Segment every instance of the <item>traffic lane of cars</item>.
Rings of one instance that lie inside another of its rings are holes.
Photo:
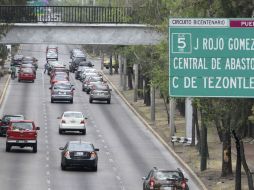
[[[0,177],[1,189],[10,190],[16,189],[27,190],[32,190],[35,186],[38,190],[47,188],[46,178],[46,174],[47,170],[45,166],[46,164],[46,154],[44,133],[43,124],[43,119],[41,109],[42,105],[42,101],[39,101],[34,98],[35,97],[42,99],[42,88],[37,88],[36,81],[34,84],[24,83],[19,83],[15,80],[10,82],[6,96],[5,100],[2,105],[1,109],[1,113],[10,113],[21,114],[27,116],[31,119],[35,120],[37,125],[42,127],[42,129],[39,133],[38,144],[39,150],[37,154],[33,154],[31,148],[27,148],[21,149],[17,147],[13,147],[12,151],[9,153],[5,152],[6,137],[0,137],[1,149],[0,153],[1,161],[1,170]]]
[[[155,165],[164,168],[176,168],[177,164],[171,156],[168,158],[168,152],[155,140],[151,142],[151,138],[154,139],[148,131],[143,129],[144,128],[138,119],[137,120],[124,104],[122,104],[120,99],[113,93],[112,98],[112,105],[106,105],[103,103],[97,102],[99,103],[91,104],[87,105],[90,112],[89,118],[95,120],[97,126],[100,126],[100,130],[103,135],[104,140],[110,147],[111,154],[114,155],[113,159],[117,164],[117,168],[119,168],[120,174],[123,180],[124,184],[128,184],[128,189],[139,189],[142,185],[142,181],[141,177],[146,175],[149,170]],[[80,92],[80,83],[76,80],[75,85],[77,92]],[[167,153],[167,155],[162,155],[161,151],[162,152]],[[139,123],[139,127],[137,127],[137,123]],[[133,175],[128,175],[131,173]],[[171,157],[172,160],[169,159]]]
[[[48,127],[48,134],[50,145],[50,171],[52,179],[51,185],[53,189],[81,189],[85,187],[90,190],[97,189],[106,189],[119,190],[120,188],[116,175],[109,162],[107,153],[103,148],[105,144],[101,142],[101,140],[98,135],[97,129],[92,125],[93,121],[89,117],[89,111],[87,108],[87,103],[82,94],[77,93],[74,98],[75,99],[73,104],[65,103],[61,102],[52,104],[50,103],[50,99],[48,99],[47,104],[48,126],[54,126],[52,127]],[[98,171],[96,172],[91,171],[90,168],[83,170],[70,168],[72,169],[65,171],[61,171],[60,162],[60,152],[59,147],[63,147],[65,143],[72,140],[77,140],[88,141],[93,143],[95,147],[101,149],[98,153]],[[88,117],[86,126],[87,130],[86,136],[79,133],[73,132],[75,133],[70,132],[60,135],[58,129],[59,121],[57,118],[66,110],[71,110],[69,109],[83,112],[86,117]],[[45,84],[45,92],[47,89],[47,84]],[[48,97],[50,96],[49,92],[45,95]]]

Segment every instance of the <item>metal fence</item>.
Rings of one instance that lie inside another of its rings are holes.
[[[134,23],[138,24],[139,20],[134,17],[132,8],[128,7],[116,7],[82,6],[0,6],[0,22],[5,23],[24,23],[51,22],[74,23]]]

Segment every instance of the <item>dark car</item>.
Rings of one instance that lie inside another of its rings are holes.
[[[56,101],[70,101],[68,102],[73,103],[73,99],[74,93],[75,88],[73,88],[73,84],[72,86],[69,82],[56,82],[56,83],[52,85],[53,86],[49,88],[51,91],[51,103],[54,103]]]
[[[98,159],[97,151],[99,151],[99,149],[98,148],[94,148],[93,144],[89,142],[85,142],[80,140],[81,141],[70,141],[64,146],[66,147],[61,147],[58,149],[62,150],[61,155],[61,169],[64,170],[69,167],[87,168],[91,168],[93,171],[97,171]]]
[[[16,121],[23,120],[25,119],[23,115],[5,115],[1,118],[3,119],[0,119],[0,134],[1,136],[5,136],[6,134],[7,129],[10,122],[12,121]]]
[[[23,58],[25,56],[18,54],[17,55],[13,55],[15,56],[13,57],[11,62],[11,66],[20,66]]]
[[[189,190],[189,188],[187,184],[188,179],[184,177],[184,175],[182,171],[178,168],[175,170],[173,170],[157,169],[155,166],[148,174],[147,176],[142,178],[143,180],[143,190],[152,190],[150,189],[157,190],[169,190],[173,189],[180,190]]]
[[[107,84],[103,83],[94,83],[90,93],[89,102],[90,103],[91,103],[95,100],[100,101],[107,101],[108,104],[110,104],[111,100],[111,90]]]
[[[81,61],[82,62],[86,61],[86,59],[85,55],[78,55],[81,57],[74,57],[70,63],[69,68],[70,72],[75,72],[77,69]]]
[[[22,59],[22,64],[32,64],[35,68],[37,71],[38,65],[37,61],[39,61],[34,57],[28,56],[24,56]]]

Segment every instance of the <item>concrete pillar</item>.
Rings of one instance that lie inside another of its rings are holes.
[[[170,136],[174,136],[175,134],[175,114],[176,104],[175,99],[171,98],[170,97],[169,108],[170,121],[169,124],[170,132]]]
[[[191,98],[186,98],[185,101],[185,113],[186,129],[186,137],[191,138],[192,136],[192,119],[193,115],[192,100]]]
[[[134,102],[137,102],[138,96],[138,84],[139,80],[138,82],[139,76],[138,77],[139,70],[138,69],[138,65],[136,62],[133,66],[134,74],[135,77],[133,78],[135,79],[134,84]]]
[[[155,123],[155,89],[153,85],[150,86],[151,90],[150,89],[151,97],[151,121],[154,125]]]

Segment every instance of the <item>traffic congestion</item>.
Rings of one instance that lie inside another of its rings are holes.
[[[125,189],[155,189],[162,190],[175,189],[188,190],[189,186],[198,189],[197,185],[189,179],[189,174],[182,171],[181,167],[155,138],[144,128],[142,123],[138,120],[115,93],[100,68],[101,61],[90,58],[84,50],[80,48],[64,46],[38,46],[39,51],[35,51],[28,56],[25,50],[30,45],[23,45],[19,52],[12,60],[12,66],[16,67],[16,76],[11,80],[2,112],[2,117],[0,126],[1,142],[5,144],[5,153],[8,158],[15,160],[18,156],[23,162],[28,159],[27,165],[38,163],[37,167],[43,168],[44,174],[37,172],[47,182],[41,185],[41,189],[70,189],[72,186],[74,190],[87,184],[87,189],[110,189],[114,190]],[[34,168],[27,167],[28,173],[34,172]],[[33,177],[37,185],[43,182]],[[5,189],[11,189],[11,185],[7,184]],[[37,153],[34,157],[28,153]],[[16,107],[11,106],[9,102],[16,105]],[[92,175],[91,171],[98,173]],[[26,187],[22,189],[31,189]],[[15,165],[10,167],[15,168]]]

